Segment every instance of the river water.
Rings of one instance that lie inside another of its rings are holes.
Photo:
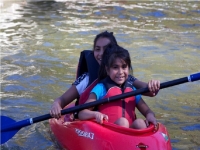
[[[93,41],[95,35],[105,30],[112,31],[116,37],[119,44],[130,51],[132,61],[134,76],[143,81],[147,82],[151,79],[157,79],[163,82],[184,77],[200,71],[200,1],[127,1],[94,1],[84,0],[82,3],[77,0],[65,1],[38,1],[14,0],[10,1],[0,0],[1,14],[0,13],[1,22],[0,24],[1,46],[1,115],[7,116],[17,121],[32,117],[36,117],[48,113],[54,99],[59,96],[70,87],[75,78],[77,64],[80,52],[85,49],[92,49]],[[170,135],[173,150],[180,150],[185,149],[200,150],[200,80],[192,83],[187,83],[161,90],[155,98],[143,97],[155,113],[158,121],[163,123],[167,128]],[[1,146],[1,150],[39,150],[54,150],[58,148],[50,133],[48,121],[43,121],[21,129],[11,140]]]

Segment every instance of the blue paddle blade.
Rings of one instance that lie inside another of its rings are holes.
[[[2,131],[1,132],[1,144],[3,144],[13,137],[19,130],[20,129],[12,129],[14,130]],[[0,119],[1,125],[1,131],[2,129],[3,128],[7,125],[11,124],[16,123],[16,121],[10,118],[5,116],[1,116],[1,121]]]

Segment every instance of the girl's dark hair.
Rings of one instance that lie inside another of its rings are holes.
[[[108,69],[113,65],[114,61],[118,58],[121,59],[125,61],[129,68],[129,70],[133,71],[132,70],[131,60],[128,50],[125,49],[117,45],[111,45],[111,44],[107,46],[102,57],[101,65],[100,66],[98,79],[101,80],[107,77],[106,66]]]
[[[104,32],[99,33],[101,34],[96,35],[95,40],[94,38],[93,51],[95,48],[96,43],[99,38],[108,38],[110,40],[110,44],[113,45],[118,45],[115,37],[113,34],[113,32],[104,31]]]

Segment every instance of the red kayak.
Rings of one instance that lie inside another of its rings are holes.
[[[49,120],[51,130],[60,145],[64,148],[68,150],[172,150],[171,145],[168,133],[166,128],[163,124],[159,123],[156,128],[152,124],[146,129],[139,130],[128,128],[121,127],[117,125],[108,122],[104,122],[102,125],[92,120],[87,121],[73,120],[70,114],[63,116],[58,120],[53,118]],[[72,105],[66,108],[73,107]]]

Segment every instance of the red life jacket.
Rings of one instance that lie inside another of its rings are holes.
[[[98,109],[101,113],[108,115],[109,121],[109,122],[113,123],[118,119],[122,117],[125,117],[129,122],[129,124],[133,124],[131,123],[136,119],[135,110],[136,103],[135,100],[135,96],[131,96],[133,97],[130,97],[112,102],[106,103],[102,105],[99,106]],[[107,92],[105,96],[102,98],[105,98],[128,92],[133,91],[132,86],[133,85],[126,81],[123,86],[122,88],[117,85],[108,77],[102,81],[101,81],[104,85],[106,88]]]

